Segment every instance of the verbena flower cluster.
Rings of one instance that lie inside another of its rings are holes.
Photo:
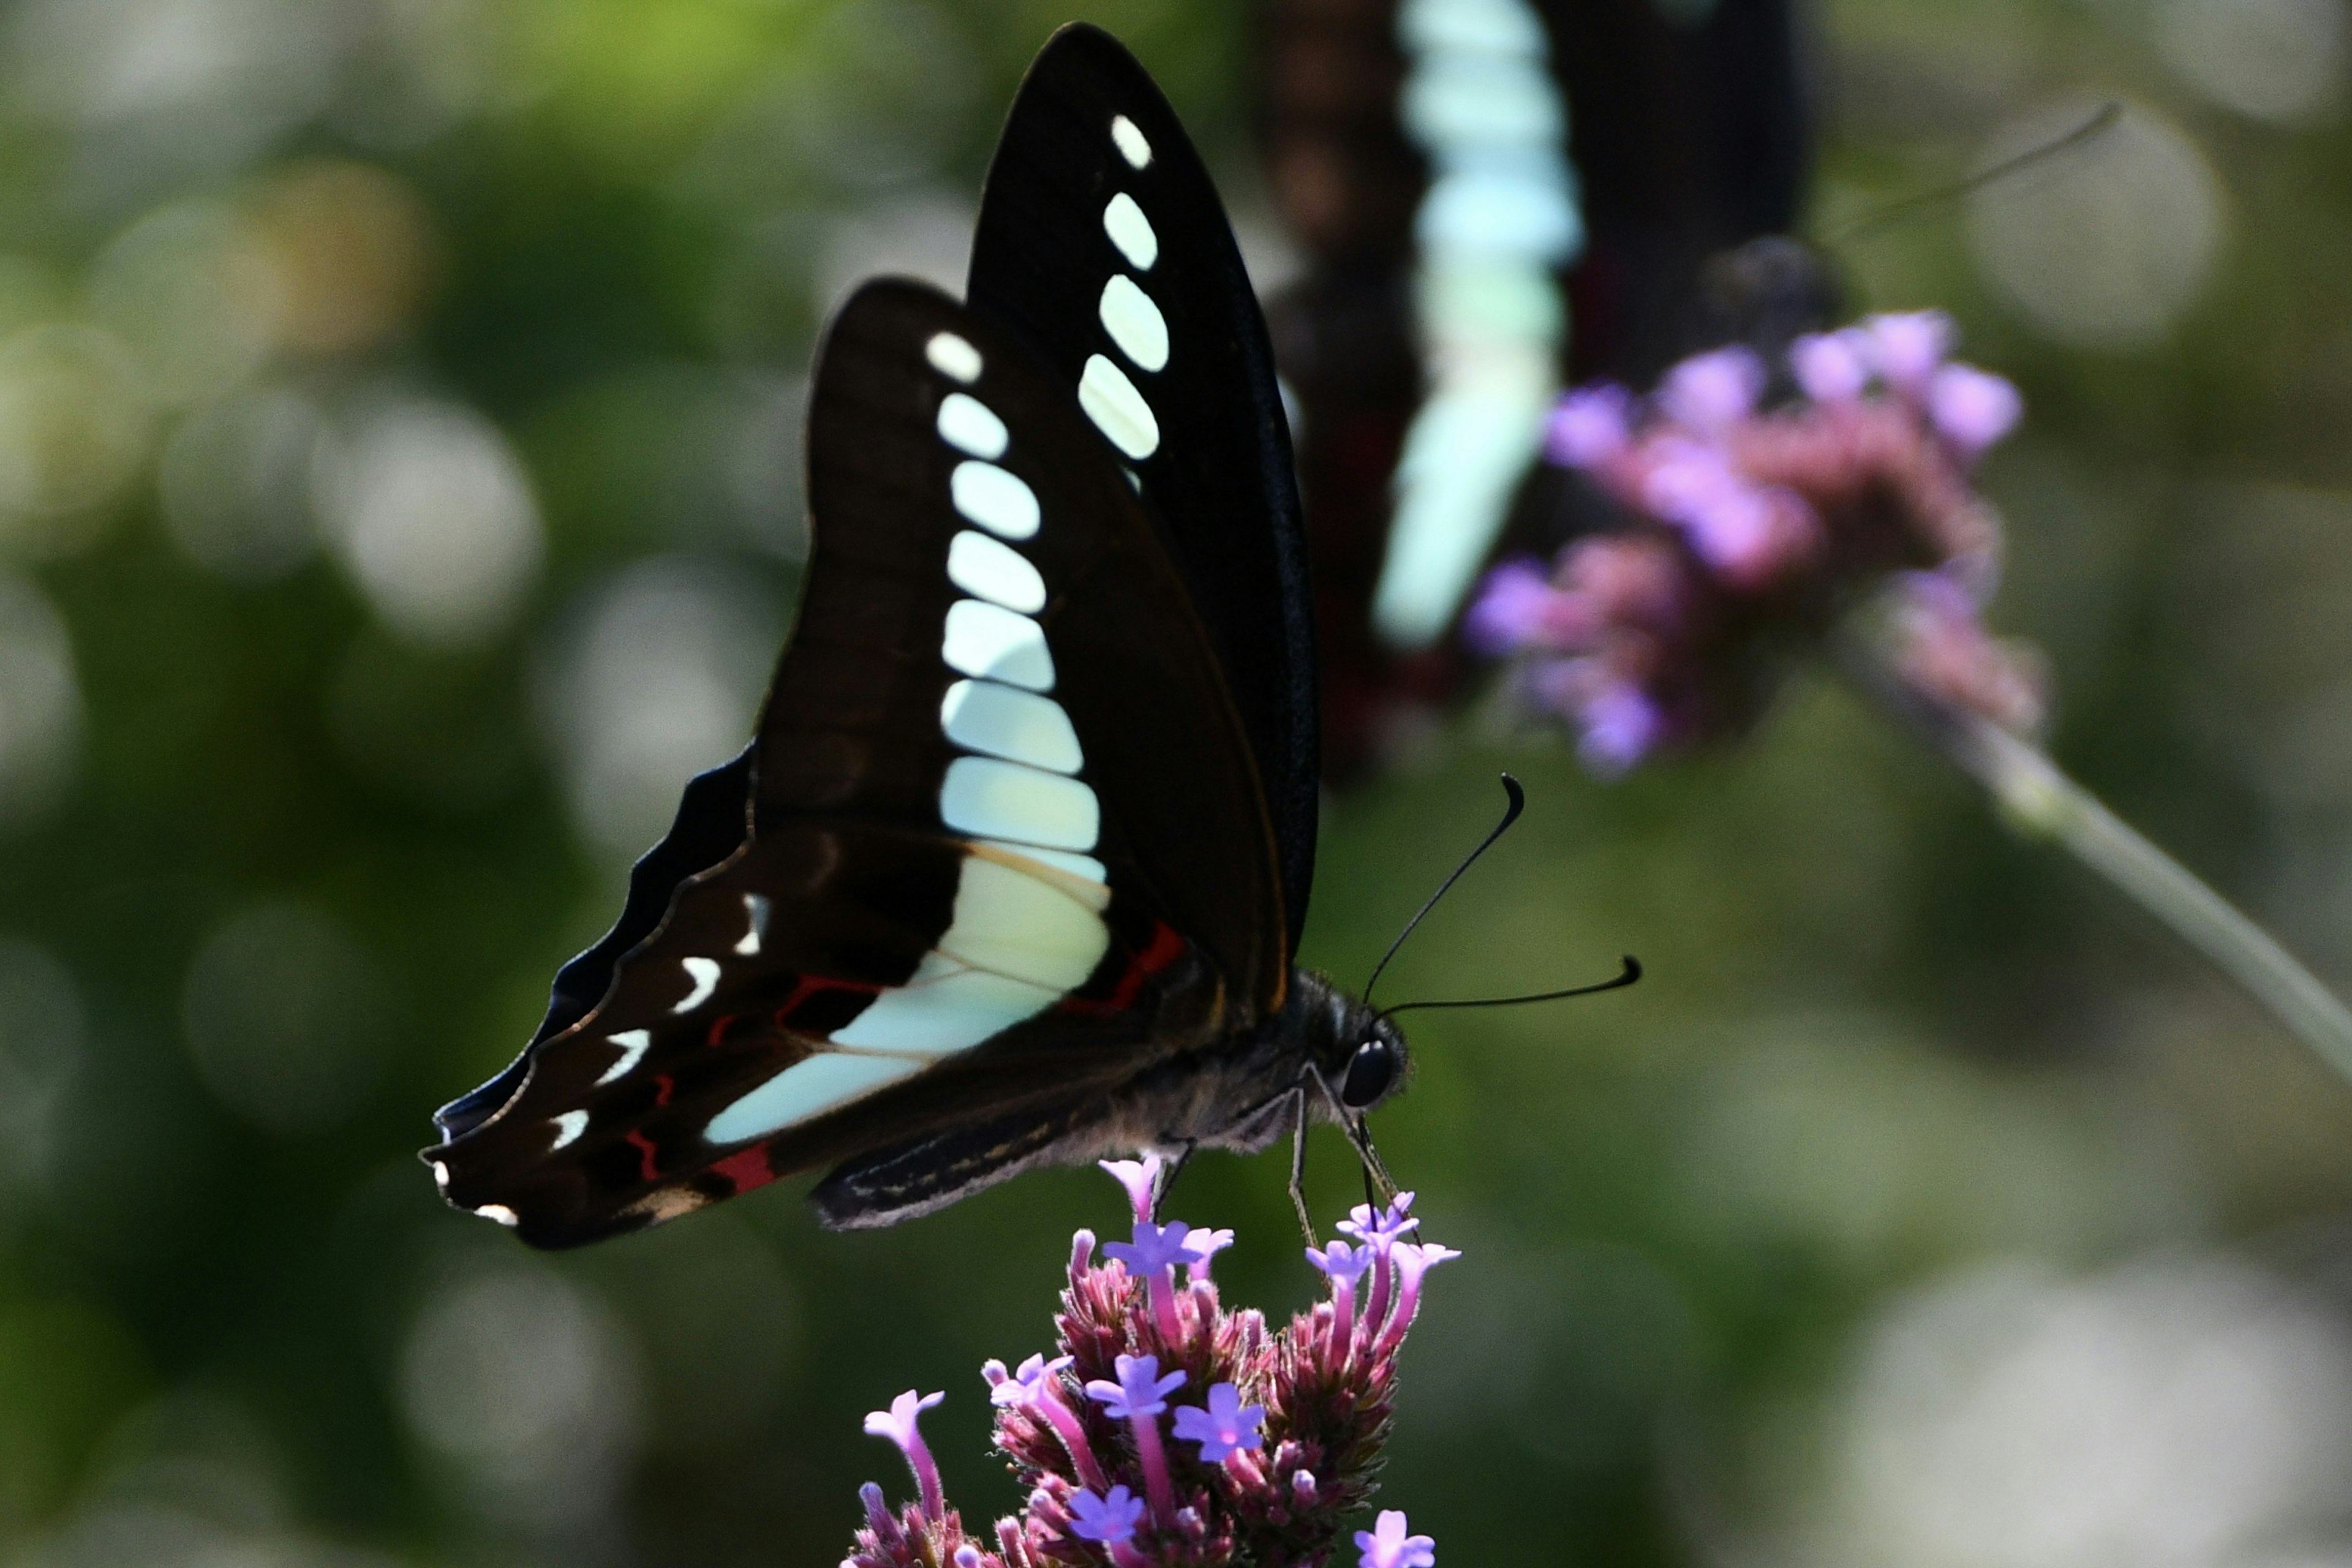
[[[2017,424],[2022,403],[2007,380],[1948,359],[1955,329],[1941,312],[1873,316],[1845,330],[1800,338],[1790,352],[1787,396],[1768,405],[1769,366],[1746,347],[1721,348],[1681,362],[1646,401],[1608,384],[1573,391],[1557,405],[1546,436],[1549,459],[1585,474],[1623,513],[1626,527],[1575,540],[1548,569],[1531,560],[1506,563],[1489,575],[1465,624],[1474,650],[1517,657],[1524,697],[1576,726],[1588,765],[1617,773],[1662,750],[1738,730],[1760,711],[1792,647],[1806,646],[1865,602],[1896,677],[1921,695],[2027,732],[2042,721],[2041,682],[2032,656],[1992,640],[1979,616],[1997,578],[2000,525],[1969,481],[1975,461]]]
[[[914,1473],[918,1496],[893,1513],[878,1485],[861,1489],[866,1518],[843,1568],[1027,1568],[1248,1563],[1257,1568],[1321,1565],[1339,1543],[1343,1524],[1370,1496],[1391,1425],[1396,1356],[1417,1313],[1426,1271],[1459,1253],[1407,1238],[1417,1229],[1409,1192],[1381,1210],[1360,1205],[1339,1227],[1345,1237],[1306,1255],[1328,1280],[1328,1296],[1274,1332],[1255,1310],[1225,1310],[1212,1279],[1212,1261],[1234,1234],[1154,1221],[1158,1159],[1104,1163],[1127,1189],[1135,1213],[1130,1240],[1097,1246],[1090,1231],[1076,1234],[1053,1356],[1033,1355],[1013,1370],[993,1360],[982,1369],[996,1409],[994,1442],[1029,1493],[1022,1514],[998,1520],[988,1541],[967,1536],[919,1429],[919,1415],[945,1397],[908,1391],[866,1419],[866,1430],[897,1443]],[[1383,1511],[1372,1530],[1355,1532],[1360,1568],[1433,1568],[1433,1542],[1410,1532],[1402,1512]]]

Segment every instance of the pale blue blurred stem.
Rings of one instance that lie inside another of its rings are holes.
[[[2057,842],[2129,896],[2219,967],[2344,1077],[2352,1080],[2352,1011],[2270,935],[2179,863],[2118,817],[2039,749],[1982,718],[1937,702],[1901,682],[1864,646],[1849,644],[1843,666],[1866,693],[1929,740],[1942,754],[1989,790],[2007,818],[2032,836]]]

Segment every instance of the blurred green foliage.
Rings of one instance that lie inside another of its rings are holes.
[[[828,1237],[782,1189],[583,1255],[543,1259],[440,1205],[415,1153],[431,1110],[500,1067],[535,1023],[554,966],[596,934],[685,775],[734,749],[784,623],[798,553],[796,398],[824,304],[866,270],[954,271],[997,116],[1061,9],[974,0],[17,1],[0,25],[0,1560],[44,1564],[830,1563],[845,1548],[859,1480],[899,1481],[858,1418],[908,1384],[951,1390],[932,1435],[968,1511],[1015,1501],[987,1459],[978,1362],[1040,1347],[1069,1229],[1117,1217],[1101,1177],[1050,1173],[888,1234]],[[1388,1494],[1453,1562],[1696,1563],[1796,1539],[1843,1481],[1840,1415],[1860,1336],[1907,1292],[1997,1258],[2066,1272],[2217,1247],[2307,1282],[2352,1192],[2352,1096],[2131,910],[1994,823],[1966,787],[1825,681],[1802,681],[1748,744],[1609,786],[1474,710],[1330,813],[1307,958],[1352,980],[1496,809],[1498,766],[1528,782],[1530,816],[1407,950],[1393,996],[1558,984],[1637,952],[1652,975],[1639,991],[1564,1008],[1427,1017],[1414,1084],[1377,1131],[1437,1237],[1462,1247],[1414,1340]],[[2343,604],[2352,590],[2352,307],[2340,0],[2289,10],[2334,39],[2312,95],[2281,108],[2279,71],[2217,79],[2189,0],[1835,0],[1816,13],[1826,144],[1815,237],[1978,165],[2049,106],[2121,96],[2138,136],[1840,249],[1858,307],[1942,306],[2029,398],[2029,429],[1988,470],[2014,545],[1998,621],[2053,656],[2063,759],[2337,980],[2352,979],[2352,708]],[[1257,254],[1276,255],[1246,139],[1250,31],[1240,5],[1088,5],[1153,67],[1225,178]],[[1280,1310],[1308,1297],[1276,1162],[1202,1161],[1178,1195],[1184,1218],[1237,1227],[1227,1295]],[[1356,1178],[1337,1140],[1313,1150],[1318,1201],[1337,1213]]]

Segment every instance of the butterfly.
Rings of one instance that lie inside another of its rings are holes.
[[[1288,436],[1264,325],[1215,188],[1173,112],[1140,66],[1107,33],[1073,25],[1050,40],[1018,90],[982,194],[964,302],[912,281],[869,282],[832,320],[813,377],[806,446],[813,542],[798,617],[749,748],[688,784],[670,833],[637,863],[616,925],[558,974],[545,1021],[511,1067],[436,1114],[443,1141],[423,1152],[448,1202],[553,1248],[667,1220],[792,1173],[830,1168],[811,1196],[830,1226],[877,1226],[928,1212],[1033,1166],[1149,1152],[1254,1151],[1294,1135],[1293,1197],[1307,1123],[1339,1121],[1370,1160],[1361,1118],[1403,1083],[1407,1050],[1396,1025],[1294,961],[1315,862],[1318,734],[1307,567]]]

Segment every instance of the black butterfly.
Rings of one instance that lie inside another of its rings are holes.
[[[547,1247],[571,1246],[667,1219],[791,1173],[832,1165],[813,1198],[830,1226],[873,1226],[926,1212],[1031,1166],[1147,1151],[1257,1150],[1319,1116],[1350,1128],[1402,1083],[1406,1048],[1394,1025],[1293,962],[1314,863],[1318,739],[1309,602],[1291,453],[1264,326],[1213,184],[1170,108],[1134,58],[1101,31],[1072,26],[1048,43],[1018,93],[985,188],[964,304],[908,281],[869,283],[838,312],[819,354],[807,439],[814,541],[799,616],[751,747],[688,785],[672,832],[639,862],[614,929],[562,971],[538,1036],[506,1072],[436,1113],[445,1142],[425,1152],[449,1201]]]

